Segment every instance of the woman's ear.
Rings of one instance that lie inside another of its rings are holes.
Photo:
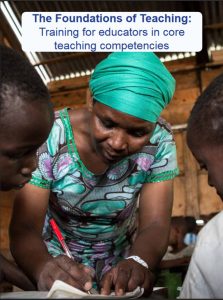
[[[87,94],[87,98],[86,102],[87,106],[87,109],[91,112],[93,108],[93,98],[89,90],[88,90]]]

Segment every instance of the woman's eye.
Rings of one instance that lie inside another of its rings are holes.
[[[130,132],[131,135],[135,137],[142,137],[146,135],[147,133],[143,131],[134,131]]]
[[[109,129],[114,127],[114,123],[109,121],[101,120],[101,124],[102,123],[104,127],[109,128]]]

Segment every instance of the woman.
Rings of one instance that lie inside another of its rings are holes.
[[[33,174],[30,184],[23,188],[16,198],[11,226],[11,248],[16,260],[37,284],[40,290],[48,290],[55,279],[61,279],[81,289],[88,290],[92,287],[92,281],[97,284],[102,294],[109,294],[113,288],[118,296],[139,286],[143,287],[148,294],[152,291],[154,277],[153,272],[160,261],[167,247],[172,201],[172,181],[178,172],[175,146],[169,125],[159,118],[161,112],[171,99],[174,92],[175,80],[154,53],[135,53],[113,53],[97,65],[90,80],[93,103],[91,110],[85,108],[74,111],[65,109],[56,113],[54,125],[48,140],[38,151],[38,168]],[[53,216],[65,237],[66,241],[75,261],[63,255],[63,251],[48,223]],[[139,194],[138,227],[136,233],[136,221],[137,201]]]
[[[1,61],[0,98],[0,190],[20,189],[30,180],[32,172],[36,169],[37,164],[36,157],[36,151],[47,138],[53,123],[53,111],[48,91],[38,74],[33,67],[28,61],[13,50],[4,46],[0,45]],[[23,289],[36,289],[31,282],[19,268],[2,256],[0,256],[0,281],[7,281]]]

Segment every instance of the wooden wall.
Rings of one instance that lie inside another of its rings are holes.
[[[207,185],[207,172],[204,170],[200,170],[198,165],[187,146],[185,141],[186,133],[186,129],[183,130],[174,130],[174,135],[177,147],[178,162],[180,171],[180,175],[174,180],[174,197],[173,214],[174,216],[183,215],[191,215],[197,218],[201,215],[208,215],[214,212],[220,211],[223,207],[222,203],[214,188]],[[218,75],[223,72],[223,68],[221,64],[215,63],[205,66],[199,68],[195,66],[192,60],[189,60],[184,66],[184,62],[177,66],[172,63],[168,66],[176,80],[176,91],[172,100],[163,113],[163,117],[173,125],[179,125],[186,124],[191,110],[196,99],[212,80]]]
[[[186,130],[174,130],[174,135],[177,147],[178,162],[180,171],[180,175],[174,180],[174,197],[173,216],[184,215],[191,215],[197,217],[201,215],[206,215],[222,210],[222,203],[220,199],[213,188],[209,187],[207,183],[207,176],[206,171],[200,170],[185,142]],[[176,91],[172,101],[162,114],[164,118],[173,125],[181,125],[186,123],[192,107],[197,97],[208,84],[211,80],[223,71],[222,64],[211,64],[208,66],[195,67],[195,60],[191,58],[187,60],[167,63],[166,65],[172,73],[176,80]],[[86,105],[90,97],[90,93],[88,89],[88,84],[89,76],[48,83],[54,105],[56,110],[66,106],[77,108]],[[0,220],[0,249],[7,252],[8,248],[8,226],[11,214],[11,209],[15,192],[10,192],[6,193],[0,192],[0,211],[1,215]]]

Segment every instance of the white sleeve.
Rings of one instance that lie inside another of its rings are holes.
[[[205,274],[202,269],[202,264],[205,263],[199,253],[199,248],[197,248],[193,254],[190,263],[186,276],[181,289],[179,298],[181,299],[202,298],[213,298],[213,295],[208,283],[208,278],[209,274]]]
[[[192,256],[186,276],[184,281],[182,287],[179,298],[220,298],[218,297],[220,294],[222,299],[223,286],[221,278],[223,261],[221,258],[222,256],[222,239],[218,237],[218,231],[216,227],[214,222],[211,222],[202,229],[198,235],[198,239]]]

